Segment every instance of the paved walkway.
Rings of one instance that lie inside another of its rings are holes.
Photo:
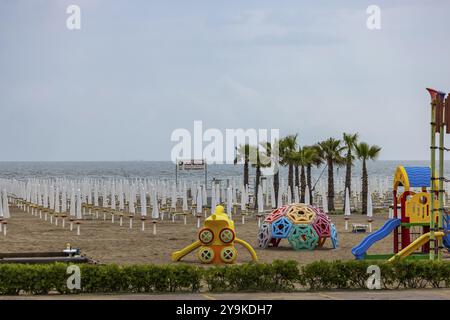
[[[313,292],[270,293],[234,293],[214,294],[210,293],[182,294],[178,293],[174,294],[129,294],[93,295],[89,294],[69,295],[22,296],[0,296],[0,300],[12,299],[19,300],[26,300],[30,299],[41,300],[51,300],[55,299],[68,300],[240,300],[244,299],[253,300],[376,300],[380,299],[397,300],[419,299],[422,300],[450,300],[450,289],[422,289],[418,290],[387,290],[361,291],[357,290],[335,291]]]

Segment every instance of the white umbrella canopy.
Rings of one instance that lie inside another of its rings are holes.
[[[107,192],[107,187],[105,183],[103,184],[102,201],[102,206],[106,208],[107,206],[108,208]]]
[[[231,187],[228,187],[227,190],[227,213],[231,219],[232,216],[232,210],[233,200],[232,191]]]
[[[202,193],[201,197],[202,201],[202,205],[205,206],[207,201],[207,196],[206,185],[200,186],[199,184],[198,188],[201,188]]]
[[[64,185],[62,190],[61,199],[61,212],[66,213],[67,211],[67,195],[66,186]]]
[[[262,192],[258,192],[257,198],[258,208],[258,213],[263,213],[264,211],[264,198]]]
[[[278,193],[278,197],[277,201],[278,207],[279,207],[283,206],[283,202],[282,199],[283,201],[282,197],[283,199],[282,195],[283,193],[281,188],[279,188]]]
[[[329,212],[328,207],[328,203],[327,194],[324,192],[323,191],[322,198],[322,208],[324,212],[324,213],[328,213]]]
[[[185,183],[184,186],[184,187],[182,195],[182,210],[185,212],[189,211],[188,210],[188,205],[187,192],[187,188]]]
[[[55,196],[55,192],[54,187],[55,186],[51,185],[49,191],[49,205],[50,209],[54,210]]]
[[[243,185],[242,184],[241,191],[241,211],[244,212],[246,211],[247,207],[246,207],[248,200],[248,199],[245,186]]]
[[[305,191],[305,204],[310,205],[311,203],[310,195],[310,191],[308,186],[306,186]]]
[[[368,194],[367,203],[367,216],[369,220],[372,219],[373,215],[373,210],[372,197],[371,193]]]
[[[295,203],[299,203],[300,202],[299,197],[299,190],[298,186],[295,186],[294,189],[294,201]]]
[[[237,197],[237,190],[234,179],[233,181],[231,189],[232,187],[232,201],[233,203],[237,203],[238,202]]]
[[[152,191],[152,219],[157,220],[159,217],[159,210],[158,206],[157,193],[155,188],[153,188]]]
[[[45,183],[43,186],[43,200],[42,205],[44,208],[48,208],[48,187]]]
[[[292,187],[288,186],[287,191],[287,204],[291,204],[292,202],[292,197],[291,188]]]
[[[202,188],[203,187],[199,186],[197,188],[197,195],[196,204],[197,202],[196,210],[198,214],[202,213],[203,203],[204,199],[203,198]],[[206,201],[206,198],[205,199]]]
[[[76,218],[77,220],[81,220],[82,218],[82,209],[81,211],[82,205],[82,201],[81,190],[79,189],[77,190],[76,199]]]
[[[122,185],[120,185],[119,190],[118,196],[119,200],[119,210],[123,211],[125,207],[124,194]]]
[[[98,188],[98,184],[96,183],[94,183],[94,206],[97,207],[99,206],[99,201],[98,197],[99,199]]]
[[[4,209],[3,200],[3,190],[0,196],[0,216],[2,219],[5,218],[4,215],[4,211],[3,207]],[[0,224],[0,231],[1,229],[1,222]]]
[[[129,204],[129,213],[133,215],[135,214],[135,201],[136,197],[135,192],[135,185],[133,185],[130,187]]]
[[[55,198],[53,210],[57,213],[61,212],[60,211],[60,193],[59,188],[57,185],[55,192]]]
[[[174,183],[172,187],[171,200],[171,208],[176,209],[177,197],[177,191],[176,186]]]
[[[372,224],[373,218],[372,220],[373,214],[372,197],[372,195],[369,191],[368,195],[367,204],[367,217],[369,224],[369,232],[372,232]]]
[[[146,217],[147,215],[147,205],[146,194],[145,190],[144,185],[141,185],[140,192],[141,215],[142,217]]]
[[[350,197],[348,188],[346,188],[345,197],[345,210],[344,214],[345,216],[349,216],[351,215],[350,204]]]
[[[111,185],[111,209],[114,210],[116,209],[116,193],[114,181]]]
[[[217,204],[216,189],[214,185],[213,184],[211,191],[211,214],[215,213],[215,208]]]
[[[70,203],[70,216],[75,217],[76,215],[76,209],[75,190],[73,189],[71,190]]]
[[[273,183],[271,183],[270,188],[270,192],[271,204],[272,208],[276,208],[275,190]]]
[[[7,193],[6,189],[3,189],[2,194],[3,203],[2,208],[3,213],[2,214],[4,219],[9,219],[10,217],[9,205],[8,202]]]
[[[216,189],[216,202],[217,204],[221,203],[221,191],[220,184],[217,184],[215,185]]]

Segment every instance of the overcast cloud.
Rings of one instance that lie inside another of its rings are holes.
[[[279,128],[282,134],[299,133],[300,144],[310,144],[330,136],[340,137],[343,132],[359,132],[362,140],[382,146],[381,159],[427,159],[429,155],[429,99],[425,86],[450,91],[449,1],[233,1],[63,0],[0,0],[0,160],[169,160],[171,147],[170,134],[176,128],[193,129],[193,120],[204,120],[204,128]],[[66,28],[66,7],[71,4],[80,5],[82,30],[72,32]],[[366,9],[371,3],[381,7],[381,30],[371,31],[366,28]]]

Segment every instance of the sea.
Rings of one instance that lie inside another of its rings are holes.
[[[16,179],[21,180],[31,178],[52,178],[63,177],[71,179],[92,178],[143,178],[159,180],[197,180],[204,181],[206,176],[207,181],[228,179],[243,176],[243,164],[210,164],[206,166],[206,170],[184,171],[176,170],[175,163],[168,161],[141,161],[119,162],[112,161],[96,162],[83,161],[79,162],[64,161],[60,162],[34,162],[24,161],[22,162],[0,162],[0,178]],[[368,161],[367,166],[370,178],[391,180],[397,165],[412,166],[429,166],[429,161],[379,160],[377,161]],[[323,166],[318,168],[313,168],[312,173],[313,179],[326,179],[327,169]],[[360,178],[362,169],[361,162],[357,161],[353,166],[352,173],[353,178]],[[335,167],[335,176],[338,180],[345,176],[345,167]],[[283,167],[280,171],[280,176],[287,178],[287,168]],[[450,161],[445,161],[446,172],[450,172]],[[256,170],[250,166],[250,177],[253,178]]]

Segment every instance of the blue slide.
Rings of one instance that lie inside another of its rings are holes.
[[[401,220],[397,218],[388,219],[382,227],[376,231],[372,233],[365,238],[363,240],[359,245],[355,246],[352,250],[352,254],[359,260],[363,259],[368,249],[376,242],[384,238],[390,234],[396,227],[400,226]]]

